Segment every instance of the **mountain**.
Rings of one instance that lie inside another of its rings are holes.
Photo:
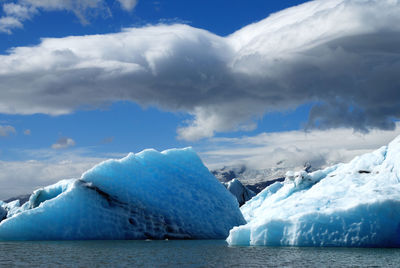
[[[244,165],[234,166],[226,166],[219,169],[211,170],[211,172],[220,182],[225,183],[235,179],[239,180],[245,187],[257,194],[270,185],[276,182],[280,182],[284,181],[286,173],[291,170],[303,170],[307,172],[311,172],[316,169],[310,165],[307,161],[302,167],[294,167],[285,165],[283,161],[279,161],[276,167],[263,169],[253,169],[248,167]]]
[[[24,203],[28,202],[31,195],[32,194],[23,194],[25,195],[21,195],[7,199],[8,200],[4,200],[5,203],[9,203],[16,200],[20,200],[19,201],[20,204],[24,204]]]

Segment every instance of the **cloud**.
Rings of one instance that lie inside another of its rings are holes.
[[[53,157],[43,160],[10,161],[0,161],[0,168],[2,171],[0,174],[0,200],[4,200],[8,198],[17,196],[19,195],[32,193],[35,189],[52,184],[62,179],[79,178],[83,172],[89,169],[98,163],[106,159],[103,158],[85,157],[76,154],[63,154],[57,157]]]
[[[357,156],[377,149],[387,144],[400,134],[400,123],[397,123],[396,129],[392,131],[380,130],[375,130],[371,131],[367,134],[356,133],[348,129],[316,130],[308,132],[302,131],[295,131],[268,133],[263,133],[259,135],[251,137],[233,138],[211,138],[210,150],[204,149],[200,154],[203,160],[210,169],[223,167],[221,166],[240,165],[244,164],[256,169],[261,169],[274,168],[278,166],[290,168],[302,167],[307,162],[311,163],[313,167],[324,167],[342,162],[347,162]]]
[[[0,125],[0,137],[5,137],[10,135],[11,134],[15,134],[16,132],[15,128],[13,126],[7,125]]]
[[[104,138],[101,142],[101,144],[109,144],[113,142],[114,141],[114,137],[108,137]]]
[[[179,137],[190,141],[212,136],[219,132],[255,129],[257,119],[270,112],[290,110],[304,104],[312,104],[307,129],[351,128],[360,132],[367,132],[372,129],[394,129],[396,120],[400,120],[400,15],[400,2],[396,0],[321,0],[310,2],[276,13],[261,21],[250,25],[226,37],[221,37],[207,31],[180,24],[151,26],[140,28],[131,28],[112,34],[45,39],[37,46],[14,48],[9,54],[0,56],[0,113],[17,114],[44,113],[54,115],[66,114],[82,108],[94,108],[117,101],[132,101],[144,106],[152,105],[168,111],[181,111],[191,114],[193,118],[178,128]]]
[[[30,19],[32,15],[36,13],[37,11],[35,7],[33,6],[29,6],[18,4],[16,4],[12,2],[13,3],[7,3],[3,4],[3,11],[7,17],[12,17],[23,20]]]
[[[0,19],[0,32],[11,34],[13,29],[23,27],[23,22],[32,18],[41,12],[46,11],[65,11],[74,13],[83,25],[89,23],[88,16],[94,16],[101,14],[108,16],[111,12],[105,0],[29,0],[21,0],[15,1],[7,0],[3,0],[4,4],[2,5],[3,15]],[[136,0],[118,0],[123,10],[131,11],[136,6],[137,2]]]
[[[64,137],[59,139],[58,140],[55,144],[54,143],[51,147],[54,149],[64,149],[70,147],[75,146],[75,141],[73,139]]]
[[[121,6],[124,10],[129,11],[133,10],[133,9],[137,4],[137,0],[117,0],[119,1]]]
[[[23,26],[19,19],[18,19],[14,17],[0,17],[0,33],[3,32],[10,34],[11,34],[11,29],[18,28],[22,28]]]
[[[4,200],[8,198],[31,193],[36,189],[42,187],[55,183],[63,179],[80,178],[82,173],[99,163],[110,158],[121,158],[127,155],[127,153],[120,153],[100,154],[91,148],[74,148],[74,149],[62,151],[56,151],[49,149],[25,150],[13,150],[8,153],[18,156],[18,161],[0,161],[0,191],[0,200]]]

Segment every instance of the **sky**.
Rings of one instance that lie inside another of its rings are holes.
[[[270,168],[283,160],[290,167],[297,167],[308,161],[319,167],[350,160],[357,155],[383,146],[399,135],[400,103],[400,0],[332,0],[300,1],[268,0],[194,1],[172,0],[167,1],[121,0],[1,0],[0,8],[0,199],[22,194],[65,178],[76,177],[103,159],[124,157],[128,152],[138,152],[147,148],[164,149],[192,146],[210,169],[224,166],[245,164],[255,168]]]

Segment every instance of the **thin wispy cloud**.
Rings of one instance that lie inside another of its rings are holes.
[[[118,1],[123,9],[127,10],[128,11],[132,11],[137,4],[137,0],[118,0]]]
[[[63,138],[58,139],[56,143],[52,144],[51,148],[56,149],[63,149],[75,146],[76,143],[75,142],[73,139],[65,137],[61,137]]]
[[[22,150],[18,148],[8,153],[19,155],[19,160],[10,160],[8,161],[0,160],[0,186],[0,200],[4,200],[8,198],[24,194],[28,194],[37,188],[52,184],[62,179],[79,178],[83,173],[102,161],[112,158],[121,158],[127,155],[129,152],[121,153],[100,153],[90,148],[74,148],[67,150],[39,149]]]
[[[365,133],[372,129],[395,129],[394,119],[400,119],[400,81],[398,75],[400,71],[400,1],[386,0],[321,0],[306,3],[272,15],[266,19],[246,27],[226,37],[218,36],[207,31],[180,24],[151,26],[140,28],[131,28],[112,34],[45,39],[37,46],[15,48],[7,55],[0,56],[0,113],[27,114],[42,113],[54,115],[67,114],[83,107],[97,107],[116,101],[132,101],[144,106],[155,106],[168,111],[182,111],[193,115],[192,120],[183,123],[177,130],[179,138],[190,141],[213,136],[215,133],[236,130],[251,130],[257,127],[256,120],[269,112],[290,110],[306,103],[313,104],[306,128],[349,128]]]
[[[16,131],[14,127],[9,125],[0,125],[0,137],[5,137],[16,133]]]
[[[0,32],[11,34],[14,29],[21,28],[25,22],[34,18],[34,17],[42,12],[63,11],[72,12],[80,21],[83,25],[89,23],[91,16],[95,16],[101,14],[105,15],[106,17],[112,15],[106,0],[53,0],[49,1],[45,0],[19,0],[15,1],[7,0],[3,0],[0,4],[3,12],[0,15]],[[128,11],[132,11],[137,4],[137,0],[114,0],[118,2],[122,9]]]
[[[108,137],[104,138],[101,142],[101,144],[109,144],[113,142],[114,141],[114,137]]]
[[[36,189],[56,182],[62,179],[79,178],[83,172],[89,169],[100,162],[106,159],[91,157],[84,157],[79,155],[73,154],[66,155],[58,153],[58,156],[49,157],[45,160],[8,161],[0,161],[0,168],[2,171],[0,174],[0,185],[3,185],[0,189],[0,200],[23,194],[28,194],[32,192]]]

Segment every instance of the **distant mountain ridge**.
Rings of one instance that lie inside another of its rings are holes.
[[[29,199],[31,195],[32,194],[23,194],[25,195],[21,195],[14,197],[12,197],[6,200],[4,200],[5,203],[9,203],[16,200],[19,200],[20,204],[23,204],[30,200]]]
[[[244,165],[232,166],[226,166],[222,168],[209,171],[221,182],[226,183],[234,179],[238,180],[247,188],[257,194],[270,185],[276,182],[284,181],[286,172],[296,170],[296,171],[303,170],[309,173],[317,169],[312,167],[310,163],[306,162],[303,166],[297,167],[285,166],[284,161],[280,161],[277,163],[277,167],[272,168],[260,169],[253,169],[248,167]]]

